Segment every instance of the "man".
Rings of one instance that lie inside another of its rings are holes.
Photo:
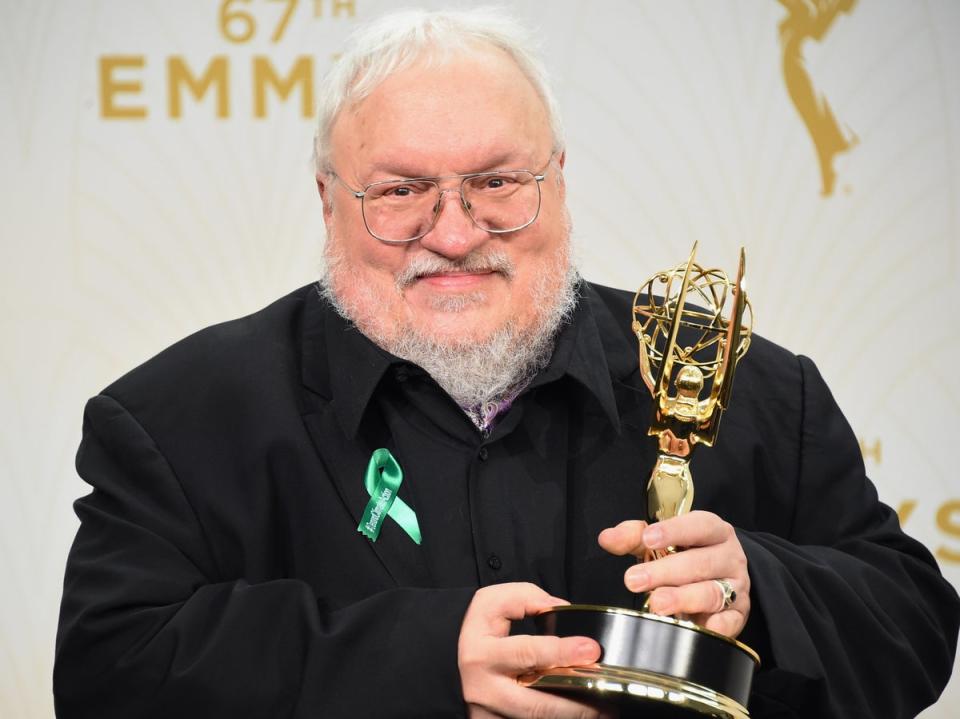
[[[638,520],[655,451],[646,432],[650,407],[628,322],[630,295],[582,282],[571,267],[563,171],[565,155],[555,104],[517,26],[482,12],[393,15],[358,34],[323,87],[317,143],[317,178],[328,234],[324,279],[246,318],[198,332],[127,375],[88,403],[77,469],[95,490],[76,504],[82,524],[69,559],[58,640],[55,691],[61,716],[596,717],[612,710],[522,687],[515,680],[533,669],[593,663],[601,651],[592,639],[510,635],[510,623],[567,600],[630,606],[649,589],[652,612],[690,615],[709,628],[753,645],[764,659],[751,700],[752,716],[911,716],[935,699],[950,673],[957,629],[957,599],[924,549],[904,535],[865,477],[856,442],[811,363],[757,338],[738,375],[736,396],[717,447],[697,458],[697,512],[649,526]],[[634,558],[672,544],[688,550],[639,566]]]

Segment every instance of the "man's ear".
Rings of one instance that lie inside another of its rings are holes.
[[[322,201],[324,219],[328,221],[332,210],[332,198],[329,194],[331,190],[331,185],[326,180],[326,176],[318,173],[315,177],[318,191]]]
[[[563,174],[563,169],[565,164],[566,154],[565,150],[560,153],[557,161],[559,168],[555,175],[556,184],[560,191],[562,197],[565,198],[565,182]]]

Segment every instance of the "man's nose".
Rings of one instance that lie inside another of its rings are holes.
[[[420,241],[422,246],[444,256],[452,258],[466,256],[489,238],[489,233],[476,226],[469,214],[469,203],[460,189],[443,189],[438,198],[436,207],[437,217],[433,227]]]

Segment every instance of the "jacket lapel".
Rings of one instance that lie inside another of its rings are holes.
[[[374,447],[369,447],[358,438],[348,439],[344,437],[334,412],[329,407],[324,411],[305,415],[303,419],[325,470],[325,477],[319,477],[317,481],[329,481],[333,483],[341,500],[352,519],[355,541],[366,544],[375,552],[384,568],[398,586],[431,586],[432,582],[423,551],[391,517],[386,518],[376,542],[368,539],[356,530],[364,510],[370,498],[364,486],[364,476]],[[399,496],[404,499],[405,494],[401,484]]]
[[[331,481],[353,522],[354,540],[366,544],[376,554],[387,573],[398,586],[429,586],[433,584],[423,551],[390,516],[384,521],[378,540],[373,542],[355,530],[370,498],[365,488],[364,477],[372,452],[379,447],[390,447],[386,431],[359,432],[364,407],[389,363],[389,357],[373,346],[354,328],[343,320],[317,295],[311,294],[306,301],[301,328],[303,397],[303,420],[325,472],[316,481]],[[406,499],[402,484],[398,496]]]

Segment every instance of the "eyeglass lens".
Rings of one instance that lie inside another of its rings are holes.
[[[398,180],[374,183],[365,190],[362,208],[365,221],[370,232],[379,238],[390,241],[402,241],[415,239],[424,235],[431,229],[441,209],[442,193],[438,184],[430,180]],[[540,199],[539,183],[533,173],[524,170],[493,173],[463,178],[460,190],[464,208],[478,227],[491,232],[500,233],[519,229],[531,223],[539,211]]]

